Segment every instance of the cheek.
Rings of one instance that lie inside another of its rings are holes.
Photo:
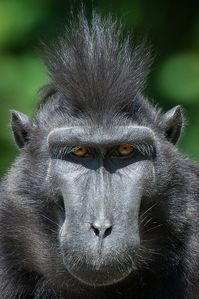
[[[147,161],[142,163],[132,166],[127,169],[123,170],[123,174],[118,174],[117,180],[113,191],[115,204],[115,210],[116,210],[121,223],[131,230],[136,233],[139,229],[138,227],[139,223],[139,216],[142,202],[144,198],[152,198],[155,188],[155,174],[153,164]]]
[[[124,195],[128,193],[129,194],[137,194],[136,198],[137,197],[142,197],[143,194],[147,192],[154,189],[156,179],[155,178],[155,171],[153,163],[150,161],[144,161],[136,163],[135,163],[117,172],[117,182],[116,186],[117,190],[123,191]]]
[[[78,179],[82,177],[86,178],[88,173],[88,169],[79,164],[61,160],[57,159],[58,160],[51,160],[51,162],[48,169],[48,173],[50,174],[51,179],[56,186],[62,189],[63,187],[64,189],[68,186],[66,185],[71,186],[76,185],[77,187],[79,183]]]
[[[145,191],[145,192],[152,191],[153,191],[155,186],[156,180],[155,169],[153,163],[149,161],[144,161],[141,167],[140,173],[142,178],[141,179],[143,187]]]

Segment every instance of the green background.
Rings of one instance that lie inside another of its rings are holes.
[[[155,60],[145,93],[154,103],[166,110],[178,104],[182,104],[185,108],[188,126],[179,146],[184,153],[199,161],[199,142],[198,138],[199,122],[199,6],[196,0],[185,1],[157,0],[110,0],[77,1],[31,0],[0,0],[0,177],[16,157],[17,151],[9,130],[9,109],[15,109],[31,115],[39,98],[37,92],[40,86],[48,81],[45,69],[39,57],[38,52],[40,41],[53,41],[64,30],[64,26],[70,17],[71,10],[77,12],[82,2],[89,17],[94,6],[103,16],[110,13],[121,18],[126,30],[132,32],[137,39],[145,37],[152,43]]]

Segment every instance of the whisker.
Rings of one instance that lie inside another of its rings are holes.
[[[41,216],[55,225],[59,228],[61,229],[61,226],[59,225],[60,224],[54,221],[48,217],[42,214]]]

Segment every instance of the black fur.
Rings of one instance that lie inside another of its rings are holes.
[[[199,263],[199,227],[198,223],[199,207],[199,167],[179,153],[174,145],[180,134],[183,120],[182,109],[178,107],[165,114],[159,113],[142,95],[146,77],[151,61],[149,52],[144,45],[132,49],[129,40],[122,37],[120,26],[110,18],[103,20],[95,13],[89,25],[82,12],[76,23],[72,23],[66,30],[66,34],[58,42],[52,51],[48,50],[46,61],[52,83],[42,89],[42,103],[32,119],[16,112],[12,113],[11,127],[16,141],[22,152],[1,183],[0,192],[1,203],[0,208],[0,299],[24,298],[31,299],[97,298],[174,299],[199,299],[198,271]],[[55,187],[49,169],[50,158],[47,146],[47,135],[55,128],[71,126],[101,128],[112,129],[112,137],[118,134],[117,127],[133,125],[148,127],[153,132],[155,140],[155,151],[153,161],[155,176],[155,186],[152,191],[145,187],[146,195],[142,201],[139,213],[139,227],[141,239],[141,247],[135,252],[134,259],[135,266],[129,276],[116,284],[105,286],[89,286],[80,282],[71,275],[65,268],[58,238],[60,227],[58,220],[62,218],[65,212],[59,192]]]

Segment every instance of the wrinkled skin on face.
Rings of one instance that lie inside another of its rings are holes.
[[[139,222],[139,214],[141,201],[143,197],[153,193],[155,178],[153,160],[155,149],[153,133],[149,128],[133,126],[129,127],[117,128],[117,135],[113,138],[111,133],[101,129],[99,134],[99,130],[76,128],[64,128],[56,129],[48,135],[49,151],[52,159],[48,171],[63,199],[65,218],[60,220],[61,229],[59,235],[59,239],[65,267],[77,279],[88,285],[107,285],[115,283],[123,279],[136,269],[135,255],[140,245]],[[77,156],[66,147],[66,145],[72,148],[80,144],[90,148],[91,152],[88,156],[82,157]],[[132,154],[121,156],[115,155],[114,150],[121,142],[132,145]]]

